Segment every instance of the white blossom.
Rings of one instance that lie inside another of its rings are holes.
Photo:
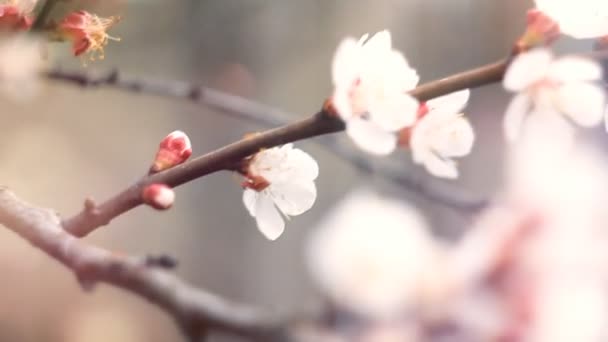
[[[531,113],[546,115],[560,114],[565,118],[581,126],[591,126],[601,123],[606,100],[604,90],[595,82],[600,80],[602,73],[602,69],[596,62],[578,57],[563,57],[556,60],[550,51],[545,49],[539,49],[517,56],[507,71],[503,83],[505,88],[510,91],[518,93],[512,100],[506,112],[504,120],[505,135],[510,142],[516,140],[526,120],[526,116]]]
[[[406,93],[417,85],[419,78],[416,71],[410,67],[403,55],[392,48],[391,37],[389,31],[382,31],[369,38],[365,35],[358,41],[350,37],[342,41],[335,54],[332,66],[332,73],[334,88],[332,102],[337,114],[346,122],[346,132],[361,149],[373,154],[384,155],[391,153],[397,145],[397,137],[395,133],[401,129],[415,123],[418,101]]]
[[[538,9],[546,14],[558,23],[562,32],[575,38],[583,39],[584,38],[595,38],[608,35],[608,2],[604,0],[535,0]]]
[[[37,93],[40,86],[40,74],[45,64],[40,55],[39,42],[22,37],[7,37],[0,40],[0,90],[8,96],[16,100],[25,100],[30,98]]]
[[[337,304],[354,312],[378,319],[390,318],[410,308],[420,288],[424,286],[426,273],[436,258],[436,245],[427,231],[426,224],[416,211],[400,202],[384,198],[367,190],[358,190],[344,199],[322,223],[314,235],[308,249],[308,261],[313,275],[320,289]]]
[[[248,165],[246,175],[249,179],[245,183],[246,188],[243,194],[243,203],[251,215],[256,218],[257,226],[267,239],[276,240],[283,232],[285,223],[282,215],[286,218],[302,214],[311,208],[316,199],[317,193],[314,181],[319,173],[318,164],[311,156],[299,149],[293,148],[293,144],[287,144],[282,146],[264,150],[253,156]]]
[[[470,123],[463,115],[461,111],[467,104],[469,97],[468,89],[430,100],[426,104],[427,111],[412,129],[410,145],[414,162],[424,165],[429,172],[437,177],[452,178],[457,178],[458,174],[457,163],[450,158],[464,156],[470,153],[474,142],[474,133]]]

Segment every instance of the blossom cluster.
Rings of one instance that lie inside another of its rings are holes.
[[[306,254],[311,273],[319,289],[331,302],[330,308],[340,321],[359,323],[356,331],[345,324],[318,327],[307,341],[485,341],[573,341],[594,342],[603,341],[608,331],[605,326],[608,312],[608,233],[605,228],[608,217],[603,206],[608,188],[607,165],[597,153],[585,145],[565,145],[554,142],[561,137],[550,122],[532,127],[510,154],[504,188],[493,205],[484,210],[458,240],[449,242],[433,237],[428,224],[417,211],[398,199],[381,195],[368,189],[354,191],[335,207],[313,232]]]
[[[451,158],[464,156],[470,153],[474,140],[474,133],[470,124],[461,112],[468,102],[470,92],[466,90],[422,103],[407,93],[415,88],[419,80],[418,72],[411,67],[404,56],[392,47],[391,36],[388,31],[382,31],[370,37],[365,35],[359,40],[348,38],[341,42],[333,59],[332,72],[334,91],[331,101],[333,111],[346,123],[346,131],[358,147],[367,152],[378,155],[389,155],[398,146],[411,148],[414,162],[425,166],[428,171],[437,177],[456,178],[458,173],[455,163]]]

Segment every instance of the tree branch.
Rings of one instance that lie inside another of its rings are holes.
[[[92,246],[66,232],[62,227],[57,213],[51,210],[31,206],[18,198],[6,188],[0,188],[0,223],[67,267],[74,272],[81,284],[87,288],[98,282],[105,283],[129,291],[154,303],[172,315],[187,336],[196,336],[207,329],[224,331],[240,336],[262,341],[284,341],[290,339],[291,331],[298,323],[279,315],[251,307],[231,302],[220,297],[189,285],[162,268],[151,266],[142,258],[131,257]]]
[[[149,78],[137,78],[123,75],[115,69],[105,73],[97,74],[79,70],[67,71],[60,69],[46,71],[45,78],[86,88],[101,88],[106,87],[139,94],[145,94],[178,99],[204,105],[221,110],[229,115],[238,119],[256,122],[269,126],[284,125],[290,121],[290,115],[271,107],[237,96],[187,82],[172,80],[173,81]]]
[[[32,30],[37,31],[41,30],[45,27],[47,20],[51,13],[55,5],[57,4],[58,0],[45,0],[32,26]]]
[[[310,117],[236,142],[161,173],[146,177],[115,196],[98,205],[86,205],[84,210],[63,222],[64,229],[78,237],[86,236],[97,228],[109,223],[112,219],[142,204],[141,192],[145,186],[154,183],[162,183],[174,187],[221,170],[230,170],[234,164],[263,148],[268,148],[295,141],[344,130],[344,122],[322,111]],[[116,71],[106,76],[92,77],[85,74],[68,74],[57,71],[47,73],[48,78],[76,83],[82,86],[95,87],[104,85],[138,91],[142,91],[206,103],[210,90],[180,82],[168,83],[146,80],[126,80],[119,77]],[[422,101],[452,92],[464,88],[475,87],[501,80],[508,62],[505,60],[423,85],[410,92]],[[213,101],[214,105],[230,112],[245,114],[250,118],[248,108],[233,110],[241,104],[251,105],[249,101],[228,95],[223,101]],[[423,193],[431,188],[418,186],[408,178],[400,178],[395,180],[410,187],[414,186],[419,192]],[[456,204],[461,207],[476,208],[482,203],[459,203],[452,198],[442,201],[447,204]],[[435,199],[443,198],[444,194],[436,192],[428,196]],[[217,99],[219,95],[226,96],[217,92],[212,92],[211,98]],[[262,112],[255,112],[257,117]]]

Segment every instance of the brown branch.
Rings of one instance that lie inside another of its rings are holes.
[[[234,164],[263,148],[267,148],[299,140],[344,130],[344,123],[322,111],[310,117],[297,122],[267,131],[256,136],[241,140],[161,173],[146,177],[115,196],[98,205],[86,205],[84,210],[63,222],[64,228],[71,233],[79,237],[86,236],[97,228],[108,223],[114,218],[142,204],[141,193],[144,186],[153,183],[163,183],[173,187],[177,186],[217,171],[231,169]],[[55,79],[73,82],[85,86],[98,86],[105,85],[114,86],[124,89],[135,89],[170,96],[205,101],[206,89],[177,82],[172,86],[166,83],[141,81],[137,82],[122,80],[115,71],[106,77],[90,78],[83,74],[66,74],[59,72],[50,72],[47,76]],[[452,92],[464,88],[479,86],[500,80],[507,65],[507,61],[495,63],[443,79],[425,84],[413,90],[412,94],[422,101]],[[216,102],[230,111],[234,109],[231,102]],[[399,182],[410,186],[415,183],[408,179],[400,179]],[[437,192],[428,196],[435,199],[444,197]],[[478,207],[478,203],[465,204],[461,206],[474,208]],[[446,200],[445,203],[452,203],[454,200]],[[429,189],[417,187],[419,191]]]
[[[53,10],[54,6],[57,4],[58,0],[47,0],[43,2],[42,7],[38,13],[36,18],[32,25],[32,30],[37,31],[43,30],[46,24],[47,24],[47,20]]]
[[[54,211],[32,206],[17,198],[12,192],[5,188],[0,188],[0,223],[73,271],[81,283],[87,288],[96,283],[101,282],[126,290],[144,298],[157,305],[172,315],[187,336],[196,336],[207,330],[218,330],[260,341],[282,341],[289,340],[292,333],[289,329],[295,329],[297,322],[276,314],[251,307],[231,302],[225,299],[189,285],[162,268],[152,266],[147,263],[145,258],[137,258],[111,252],[88,244],[63,230],[59,217]]]

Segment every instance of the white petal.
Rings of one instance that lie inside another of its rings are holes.
[[[424,165],[428,172],[435,176],[450,179],[454,179],[458,177],[458,170],[454,161],[446,158],[443,159],[439,157],[434,153],[430,152],[425,157],[423,161]]]
[[[289,153],[287,162],[292,170],[289,175],[291,177],[295,180],[309,180],[311,181],[317,178],[319,174],[319,168],[318,164],[314,158],[307,153],[299,149],[294,149]]]
[[[243,193],[243,202],[250,215],[255,217],[256,215],[256,204],[258,197],[259,193],[257,191],[250,189],[245,189]]]
[[[332,65],[332,77],[335,87],[349,87],[357,78],[361,68],[361,47],[353,38],[346,38],[339,45],[334,55]]]
[[[410,66],[406,59],[401,52],[393,50],[388,56],[388,61],[387,62],[389,72],[398,90],[402,92],[410,91],[416,87],[420,78],[416,70]]]
[[[265,194],[261,194],[256,203],[256,222],[261,233],[269,240],[276,240],[283,232],[285,223],[278,210],[274,205],[272,199]]]
[[[592,81],[601,79],[602,75],[602,68],[598,63],[589,59],[580,57],[562,57],[551,64],[548,73],[548,77],[554,80],[562,82],[581,81]]]
[[[567,34],[579,39],[600,37],[608,34],[608,3],[603,0],[536,0],[537,7],[553,19],[559,23],[560,29],[563,33]]]
[[[529,112],[531,105],[531,98],[526,94],[517,94],[511,101],[506,111],[504,118],[504,128],[505,136],[508,142],[514,142],[519,136],[521,132],[524,120]]]
[[[389,155],[396,147],[397,141],[397,137],[395,133],[387,132],[377,125],[372,122],[362,119],[356,118],[346,122],[346,131],[349,136],[355,143],[358,146],[366,152],[379,155]]]
[[[274,202],[284,215],[293,216],[299,215],[309,210],[313,205],[316,199],[317,195],[315,184],[312,182],[293,182],[289,183],[271,185],[269,191]]]
[[[532,51],[518,55],[511,63],[504,77],[503,84],[506,89],[512,91],[520,91],[545,77],[549,68],[550,64],[553,59],[553,55],[549,50],[543,49],[537,49]]]
[[[571,82],[559,88],[557,92],[558,109],[579,125],[587,127],[595,125],[600,123],[604,113],[606,102],[604,89],[594,84],[583,82]]]
[[[375,34],[364,43],[364,47],[366,52],[375,53],[381,53],[386,51],[390,51],[392,48],[392,41],[390,32],[386,29]]]
[[[468,88],[464,90],[460,91],[436,98],[428,101],[427,104],[430,112],[435,111],[440,111],[450,113],[458,113],[462,111],[467,104],[470,96],[470,92]]]
[[[376,101],[370,104],[369,113],[371,121],[373,122],[386,131],[395,132],[405,127],[412,125],[416,120],[417,112],[419,105],[418,101],[407,93],[398,93],[380,102]]]
[[[340,118],[345,121],[351,119],[354,115],[352,107],[351,99],[349,95],[349,89],[344,86],[340,86],[335,88],[331,101],[334,108],[337,112]]]
[[[474,143],[475,135],[472,127],[469,121],[461,115],[454,118],[443,127],[440,127],[437,136],[432,144],[434,150],[442,156],[445,157],[461,157],[469,154]]]

